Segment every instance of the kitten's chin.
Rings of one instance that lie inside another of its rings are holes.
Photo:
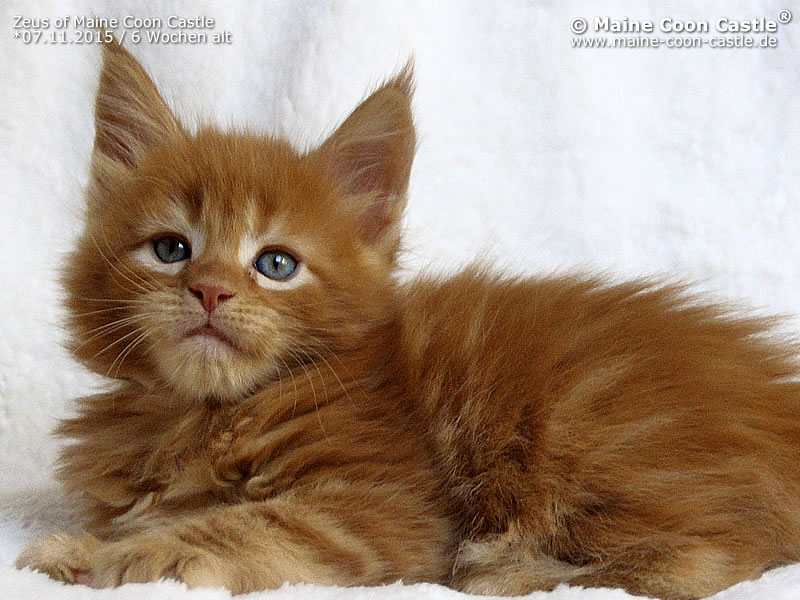
[[[157,363],[162,376],[173,389],[180,395],[190,399],[199,399],[213,398],[225,401],[234,401],[248,395],[270,373],[262,367],[269,361],[261,360],[254,364],[253,359],[244,355],[229,339],[201,331],[192,333],[173,347],[171,352],[166,352],[157,358]]]

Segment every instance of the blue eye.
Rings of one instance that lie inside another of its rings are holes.
[[[254,264],[255,268],[262,274],[270,279],[278,281],[284,280],[290,277],[295,271],[297,267],[297,260],[287,252],[279,250],[266,250],[259,255]]]
[[[180,238],[173,236],[164,236],[153,240],[153,248],[158,259],[165,263],[174,263],[188,259],[191,255],[191,250],[188,242]]]

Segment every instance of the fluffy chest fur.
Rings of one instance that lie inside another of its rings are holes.
[[[135,386],[83,400],[82,415],[61,425],[60,433],[81,442],[64,450],[61,475],[67,486],[86,500],[93,527],[102,536],[115,537],[211,506],[270,499],[294,488],[311,487],[327,481],[350,481],[417,489],[420,501],[430,504],[430,510],[446,513],[446,503],[437,500],[441,492],[425,436],[413,423],[409,408],[395,405],[400,396],[395,386],[351,374],[360,364],[339,361],[336,368],[304,367],[281,375],[278,381],[236,404],[211,403],[179,409],[156,393]],[[381,393],[381,401],[376,403],[375,392]]]

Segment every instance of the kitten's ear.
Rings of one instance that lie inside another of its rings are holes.
[[[94,155],[99,154],[130,167],[136,165],[137,155],[143,150],[182,132],[182,128],[169,109],[152,81],[135,58],[113,38],[102,45],[103,61],[95,106],[95,136]]]
[[[337,130],[322,145],[317,151],[322,157],[328,170],[338,182],[348,208],[360,212],[363,238],[369,244],[379,246],[392,255],[396,252],[399,242],[399,226],[406,200],[409,178],[414,156],[416,141],[411,108],[413,89],[413,67],[410,61],[395,77],[389,80],[358,106]]]

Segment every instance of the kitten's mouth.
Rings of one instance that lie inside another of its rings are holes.
[[[187,338],[198,336],[214,338],[224,343],[234,349],[238,349],[237,348],[233,341],[224,333],[209,323],[206,324],[191,330],[186,334]]]

